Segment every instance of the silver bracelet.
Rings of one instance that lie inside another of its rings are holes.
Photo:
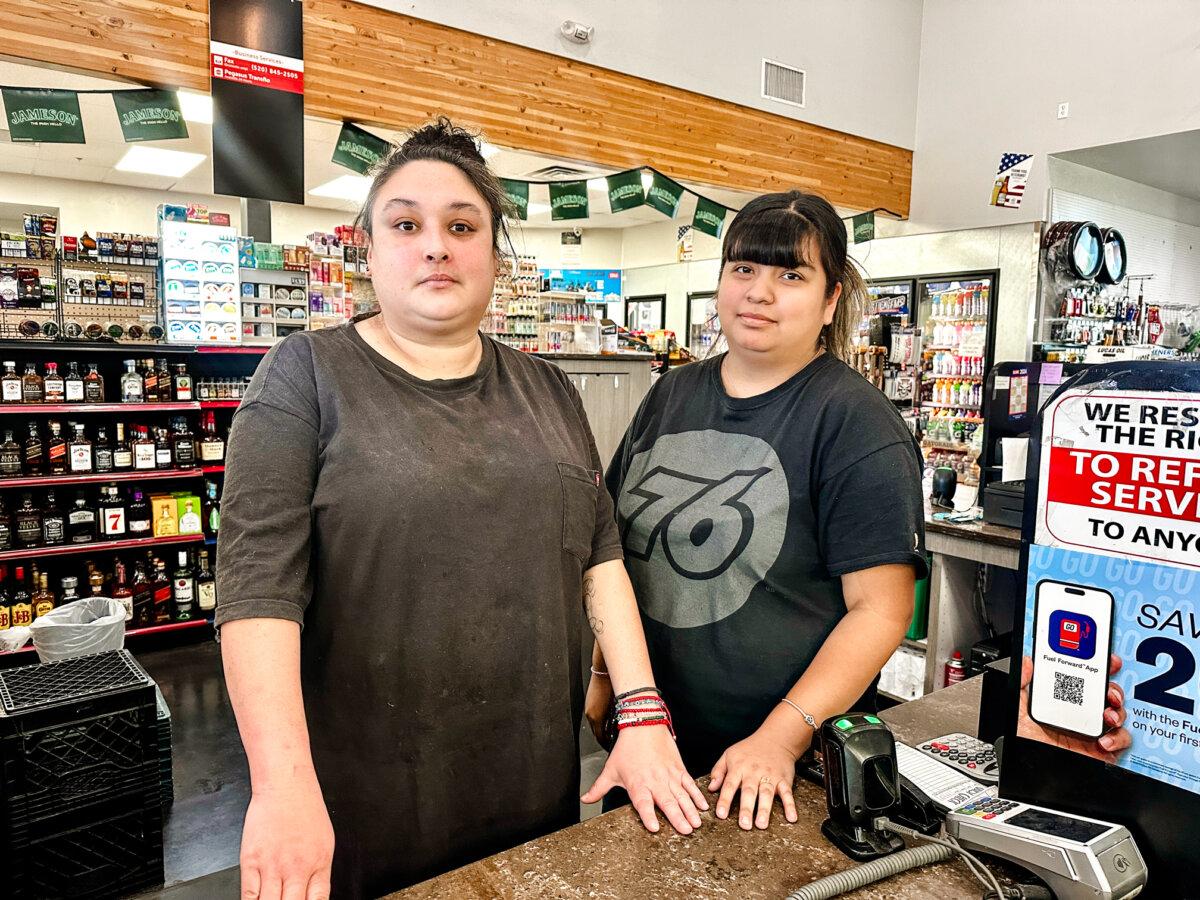
[[[807,713],[798,705],[785,696],[780,702],[787,704],[799,713],[805,721],[815,732],[819,730],[817,722],[811,715]]]
[[[603,677],[609,677],[608,673],[604,671],[597,670],[594,666],[590,666],[590,670],[593,675]]]

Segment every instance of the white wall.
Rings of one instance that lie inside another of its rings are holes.
[[[606,268],[619,269],[621,265],[622,231],[618,229],[595,228],[582,230],[581,262],[568,265],[563,259],[562,232],[572,230],[569,222],[565,228],[514,228],[512,232],[513,244],[518,254],[536,256],[539,266],[546,268]]]
[[[707,95],[906,148],[914,147],[922,0],[760,0],[733,5],[726,0],[692,0],[688,3],[638,0],[522,0],[365,0],[372,5]],[[761,61],[764,57],[807,71],[806,109],[761,98]],[[577,45],[560,37],[559,25],[569,19],[595,26],[595,35],[590,45]]]
[[[686,345],[687,341],[686,323],[688,294],[716,290],[720,267],[719,258],[628,269],[623,269],[623,292],[626,297],[662,294],[666,296],[664,328],[674,331],[679,342]]]
[[[1106,201],[1126,209],[1134,210],[1185,224],[1200,225],[1200,202],[1134,181],[1062,159],[1050,158],[1049,163],[1049,182],[1051,190],[1061,190]]]
[[[995,344],[995,362],[1028,360],[1037,290],[1039,237],[1038,225],[1028,223],[1010,226],[883,238],[852,246],[851,253],[869,279],[931,275],[982,269],[1000,269]]]
[[[935,231],[1045,219],[1048,190],[1047,154],[1200,128],[1200,105],[1195,98],[1200,80],[1200,7],[1192,0],[1161,0],[1132,4],[1125,0],[1011,0],[1001,6],[949,0],[925,0],[921,36],[920,70],[910,230]],[[1037,154],[1021,209],[1000,209],[987,205],[1001,154],[1008,152]],[[1071,106],[1068,119],[1057,119],[1057,104],[1066,101]]]

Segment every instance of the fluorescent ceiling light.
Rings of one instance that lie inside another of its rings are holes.
[[[372,180],[365,176],[348,174],[338,177],[326,183],[313,188],[307,192],[311,195],[351,201],[357,203],[364,203]]]
[[[129,148],[122,158],[115,166],[117,170],[158,176],[179,178],[191,171],[206,158],[205,154],[180,151],[137,145]]]
[[[648,171],[643,171],[641,175],[641,180],[644,190],[649,190],[653,182],[653,174]]]
[[[479,141],[479,150],[482,156],[487,160],[501,152],[499,148],[485,141]]]
[[[213,124],[213,104],[211,95],[181,90],[177,92],[182,116],[186,121],[201,124]]]
[[[530,202],[527,211],[529,215],[539,215],[551,212],[551,204],[536,203]]]

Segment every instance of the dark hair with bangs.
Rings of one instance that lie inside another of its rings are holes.
[[[851,332],[859,320],[865,297],[865,286],[861,275],[847,254],[847,236],[845,224],[829,202],[816,194],[791,191],[762,195],[749,202],[733,219],[723,243],[721,265],[723,270],[728,262],[744,262],[784,268],[819,265],[826,277],[826,298],[831,297],[837,284],[842,284],[842,292],[831,323],[822,328],[818,345],[839,358],[848,359],[851,349]],[[815,247],[819,260],[808,259],[807,255]]]

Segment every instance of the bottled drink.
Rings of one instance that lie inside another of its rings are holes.
[[[94,465],[96,473],[101,474],[113,472],[115,466],[114,459],[114,451],[107,434],[107,428],[100,425],[97,429],[97,436],[94,446]]]
[[[8,510],[3,497],[0,497],[0,551],[13,549],[15,536],[14,531],[13,518]],[[3,576],[0,576],[0,584],[2,584]]]
[[[11,613],[11,600],[7,586],[7,566],[0,564],[0,631],[5,630],[12,626]]]
[[[158,402],[160,398],[159,394],[158,377],[158,372],[154,365],[153,359],[148,359],[143,361],[143,369],[142,373],[143,385],[143,395],[145,402]]]
[[[156,467],[159,469],[169,469],[173,467],[172,445],[166,428],[158,427],[156,431],[155,449]]]
[[[132,621],[134,615],[133,596],[133,590],[127,582],[126,569],[123,562],[118,559],[115,563],[115,579],[112,591],[112,597],[123,605],[125,609],[125,623]]]
[[[216,590],[215,575],[210,568],[208,550],[200,550],[199,555],[199,570],[196,577],[197,603],[199,609],[202,614],[212,613],[216,606]]]
[[[50,435],[46,443],[47,469],[50,475],[63,475],[67,473],[68,459],[67,441],[62,435],[60,422],[52,421],[48,423]]]
[[[84,384],[84,380],[78,370],[78,363],[72,360],[68,365],[68,373],[64,378],[65,402],[83,402],[85,397]]]
[[[103,594],[104,590],[104,576],[102,572],[94,566],[92,562],[88,560],[88,580],[91,596],[99,596]]]
[[[150,470],[156,468],[156,449],[155,442],[150,439],[147,427],[141,426],[132,446],[134,470]]]
[[[83,380],[83,398],[85,402],[94,403],[104,403],[105,394],[103,377],[99,374],[97,364],[91,363],[87,374]]]
[[[196,464],[196,443],[195,438],[189,430],[186,418],[182,416],[172,417],[173,434],[171,439],[175,465],[180,468],[190,468]]]
[[[41,512],[34,506],[31,492],[22,494],[22,505],[17,509],[14,516],[16,528],[17,544],[22,547],[35,547],[42,539],[42,523]]]
[[[62,511],[57,505],[54,491],[50,489],[47,493],[46,504],[42,512],[42,540],[45,545],[50,546],[64,543],[66,534],[65,519]]]
[[[43,473],[45,465],[43,441],[39,433],[37,421],[29,421],[29,434],[24,443],[24,451],[25,473],[31,476],[37,476]]]
[[[0,447],[0,476],[7,477],[20,477],[22,473],[22,447],[15,441],[13,430],[5,430],[4,435],[4,440]]]
[[[68,541],[73,544],[89,543],[95,540],[97,533],[97,520],[96,510],[88,505],[86,494],[82,491],[77,491],[73,509],[68,513],[67,527]]]
[[[55,606],[55,595],[49,588],[49,581],[47,573],[42,573],[38,582],[38,589],[31,595],[31,603],[35,620],[53,610]]]
[[[113,484],[103,488],[98,507],[101,534],[108,540],[119,540],[125,538],[127,534],[127,514],[126,505],[117,486]]]
[[[196,580],[190,565],[187,550],[178,552],[178,566],[173,573],[173,620],[178,621],[189,621],[194,618],[195,610],[195,598]]]
[[[175,372],[173,380],[174,386],[174,396],[176,401],[184,402],[193,401],[193,380],[191,375],[187,372],[186,364],[182,363],[175,364]]]
[[[11,608],[11,621],[13,627],[17,627],[30,625],[33,620],[33,616],[31,600],[31,595],[26,583],[25,567],[17,565],[15,572]]]
[[[121,399],[123,403],[139,403],[144,401],[144,389],[143,378],[136,370],[136,362],[132,360],[125,360],[126,371],[121,377],[120,383],[121,387]]]
[[[165,358],[159,358],[157,361],[157,382],[159,398],[160,402],[171,402],[174,396],[173,389],[173,377]]]
[[[170,621],[171,615],[172,582],[167,574],[165,561],[155,559],[154,574],[151,583],[154,613],[153,618],[154,624],[163,624]]]
[[[203,524],[205,533],[210,537],[214,537],[218,535],[220,520],[220,501],[218,497],[216,483],[209,481],[205,481],[205,495],[202,505]]]
[[[113,450],[113,469],[118,472],[127,471],[133,469],[133,454],[131,446],[126,439],[124,423],[116,423],[116,444]]]
[[[58,374],[56,362],[46,362],[46,374],[43,380],[44,402],[51,403],[60,403],[65,401],[65,392],[64,379]]]
[[[26,365],[25,371],[22,381],[22,403],[42,403],[44,399],[44,379],[37,374],[35,364],[31,362]]]
[[[142,538],[151,536],[152,520],[152,508],[150,503],[146,500],[142,491],[135,491],[132,500],[127,509],[127,526],[129,537],[134,538]]]
[[[61,604],[64,605],[69,602],[73,602],[77,600],[81,599],[78,593],[78,578],[71,576],[64,576],[61,580],[62,591]]]
[[[12,361],[4,361],[5,371],[0,380],[0,396],[4,403],[23,403],[23,381],[16,371],[16,363]]]
[[[83,423],[75,423],[74,428],[74,435],[68,444],[69,462],[69,467],[71,475],[80,474],[90,474],[93,470],[93,444],[86,436]]]
[[[131,588],[132,595],[133,621],[134,627],[140,628],[152,625],[154,621],[153,598],[153,590],[142,562],[137,561],[135,565]]]
[[[217,434],[215,419],[215,414],[210,411],[205,414],[202,427],[203,431],[199,448],[201,462],[208,464],[219,464],[224,461],[225,447],[225,441]]]
[[[184,501],[185,508],[183,512],[179,517],[179,521],[178,525],[180,534],[200,534],[203,530],[203,525],[199,511],[195,510],[192,499],[188,499]]]

